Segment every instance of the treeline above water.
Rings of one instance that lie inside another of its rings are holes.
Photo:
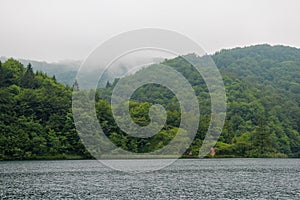
[[[154,103],[163,105],[167,113],[167,120],[161,131],[157,134],[149,138],[135,138],[124,133],[117,125],[111,113],[110,97],[112,91],[118,80],[108,82],[105,88],[100,88],[95,91],[86,91],[76,85],[70,86],[58,83],[55,77],[49,77],[41,71],[34,72],[31,65],[25,66],[13,59],[9,59],[0,64],[0,160],[42,159],[92,158],[84,147],[75,128],[72,115],[72,91],[79,93],[89,98],[91,93],[96,92],[96,110],[99,122],[108,138],[117,146],[125,150],[138,153],[150,152],[161,148],[169,143],[174,137],[179,129],[181,113],[179,103],[176,97],[168,88],[155,84],[148,84],[135,91],[130,101],[130,114],[135,123],[141,126],[145,126],[150,123],[149,109]],[[227,112],[225,124],[220,137],[215,147],[217,157],[300,157],[300,49],[282,46],[257,45],[249,47],[225,50],[215,53],[212,57],[221,72],[225,86],[227,98]],[[196,136],[189,148],[185,151],[185,155],[197,155],[207,131],[210,120],[210,97],[205,83],[199,74],[181,56],[173,59],[163,61],[163,64],[170,66],[182,74],[190,83],[198,98],[201,112],[199,127]],[[190,53],[190,59],[193,59],[194,55]],[[143,73],[142,69],[136,73]],[[180,139],[185,140],[184,136]]]

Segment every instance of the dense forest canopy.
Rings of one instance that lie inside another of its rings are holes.
[[[249,47],[226,50],[221,50],[212,56],[223,77],[227,98],[227,114],[225,124],[221,136],[216,145],[216,157],[300,157],[300,49],[283,46],[258,45]],[[0,65],[0,159],[84,158],[91,158],[90,154],[86,151],[79,138],[73,122],[71,106],[72,93],[73,89],[89,98],[89,91],[82,90],[75,84],[73,88],[61,84],[41,71],[34,72],[30,64],[25,67],[15,59],[9,59]],[[181,115],[177,98],[169,89],[156,84],[148,84],[136,90],[131,99],[130,108],[131,117],[139,125],[144,126],[149,123],[149,108],[154,104],[160,104],[164,106],[167,112],[167,121],[161,131],[155,136],[148,138],[137,138],[129,136],[120,130],[112,117],[110,101],[110,96],[117,80],[112,83],[108,83],[106,87],[97,89],[96,94],[96,107],[98,119],[105,133],[113,143],[123,149],[135,152],[150,152],[160,148],[169,143],[176,134],[178,130]],[[191,84],[198,98],[201,112],[199,127],[195,138],[185,154],[197,155],[208,128],[210,117],[210,97],[205,83],[199,74],[181,57],[163,61],[163,63],[179,71]],[[193,53],[185,56],[194,57]],[[143,73],[142,70],[136,73]]]
[[[38,71],[34,73],[30,64],[26,68],[19,62],[13,59],[9,59],[4,63],[0,65],[0,108],[1,112],[0,119],[0,159],[32,159],[55,158],[80,157],[88,155],[80,141],[72,121],[71,104],[71,88],[56,82],[55,78],[49,78],[42,72]]]

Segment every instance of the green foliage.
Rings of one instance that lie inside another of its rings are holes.
[[[21,86],[24,88],[33,88],[34,86],[34,76],[35,76],[32,68],[30,63],[29,63],[26,70],[25,74],[21,77]]]
[[[84,148],[80,141],[71,118],[71,89],[58,83],[41,72],[34,73],[30,64],[25,68],[16,60],[10,59],[0,65],[1,78],[0,85],[0,159],[39,159],[76,157],[86,157],[90,156],[84,150]]]
[[[216,147],[217,156],[248,157],[254,157],[299,156],[300,109],[299,111],[300,98],[298,88],[299,80],[300,50],[281,46],[258,45],[251,47],[226,50],[216,53],[213,57],[223,76],[227,95],[227,116],[222,134]],[[179,125],[181,116],[178,101],[172,92],[166,88],[155,84],[148,84],[136,90],[132,97],[131,117],[138,124],[144,126],[149,124],[148,109],[151,104],[159,103],[166,108],[168,116],[167,121],[162,132],[169,132]],[[173,67],[189,80],[199,100],[199,106],[202,112],[198,132],[192,144],[187,152],[192,151],[196,155],[200,145],[205,137],[210,118],[210,103],[208,90],[203,80],[197,71],[181,57],[169,60],[165,60],[163,64]],[[115,139],[117,133],[124,136],[118,139],[126,141],[126,149],[131,149],[130,141],[136,141],[135,143],[144,145],[144,147],[138,145],[138,152],[145,152],[158,149],[173,137],[162,136],[161,132],[149,139],[137,139],[128,137],[116,128],[111,115],[106,121],[105,132],[110,135],[110,127],[114,127],[113,131]],[[106,88],[98,90],[98,97],[102,101],[110,101],[110,95],[115,84],[106,83]],[[106,113],[98,113],[98,117],[109,116],[110,111],[109,104],[105,104]],[[189,58],[197,62],[196,56],[190,53]],[[137,72],[141,75],[144,70]],[[125,145],[119,142],[119,146]]]
[[[300,157],[300,49],[281,46],[258,45],[244,48],[237,48],[218,52],[212,56],[223,77],[227,96],[227,112],[225,124],[216,147],[216,157]],[[91,92],[80,88],[75,80],[73,88],[57,83],[55,78],[50,78],[42,72],[38,71],[34,73],[30,64],[25,69],[20,62],[9,58],[5,63],[0,63],[0,159],[29,159],[78,157],[83,158],[91,158],[81,142],[75,128],[71,111],[71,94],[73,90],[87,99],[92,99]],[[118,127],[112,115],[110,103],[110,96],[119,78],[112,83],[107,82],[104,88],[96,89],[96,114],[104,132],[117,147],[134,152],[152,152],[161,148],[170,142],[176,134],[180,133],[179,141],[174,141],[174,143],[187,140],[187,131],[179,128],[181,116],[179,101],[170,89],[156,84],[147,84],[137,89],[132,96],[129,109],[132,120],[140,126],[147,126],[150,122],[149,111],[152,105],[161,104],[165,108],[167,115],[166,123],[160,132],[149,138],[136,138],[126,134]],[[199,73],[181,57],[163,61],[164,64],[174,68],[190,82],[198,98],[201,113],[199,127],[195,138],[185,154],[191,153],[196,156],[204,139],[210,122],[210,111],[211,107],[210,98],[206,84]],[[145,71],[141,70],[127,77],[131,78],[137,74],[142,75]],[[189,58],[197,62],[196,56],[190,53]],[[180,151],[175,144],[173,152]],[[122,109],[121,105],[114,105]],[[89,117],[82,113],[84,117]]]

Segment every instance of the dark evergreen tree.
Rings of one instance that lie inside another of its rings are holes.
[[[73,90],[74,91],[79,91],[80,90],[79,85],[76,79],[73,84],[73,88],[72,86]]]
[[[34,79],[35,75],[32,68],[31,64],[29,63],[28,65],[25,73],[21,79],[21,87],[28,88],[33,88],[34,86]]]

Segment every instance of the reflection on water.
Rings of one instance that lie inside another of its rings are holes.
[[[0,162],[0,199],[22,199],[26,198],[39,199],[56,199],[60,198],[79,199],[186,199],[294,199],[300,199],[300,160],[294,159],[196,159],[194,160],[179,160],[170,166],[159,171],[138,173],[139,174],[121,172],[106,167],[97,161],[90,160],[64,161],[32,161]],[[136,167],[137,169],[143,165],[133,159],[130,167]],[[160,162],[160,160],[156,160],[152,162]],[[125,162],[120,161],[120,164]]]

